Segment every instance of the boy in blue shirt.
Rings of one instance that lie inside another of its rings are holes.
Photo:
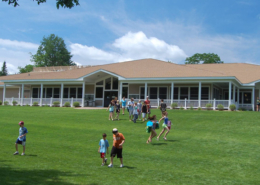
[[[107,139],[106,141],[106,136],[107,136],[105,132],[103,135],[103,139],[101,139],[99,143],[99,147],[98,152],[99,152],[102,159],[102,163],[101,166],[104,166],[105,162],[106,164],[107,158],[105,158],[106,151],[108,155],[109,153],[109,149],[108,151],[109,144]]]
[[[28,131],[24,126],[24,122],[22,121],[19,122],[20,127],[19,132],[19,136],[16,141],[15,145],[16,151],[14,154],[14,155],[18,155],[19,154],[18,149],[18,144],[21,144],[23,147],[23,153],[21,154],[22,156],[25,155],[25,147],[26,139],[26,135],[28,132]]]

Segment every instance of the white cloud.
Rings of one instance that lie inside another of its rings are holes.
[[[32,49],[34,50],[38,48],[38,45],[36,44],[31,43],[27,42],[18,41],[14,40],[14,41],[6,39],[1,39],[0,37],[0,46],[10,48],[15,48],[20,50],[21,49]]]
[[[102,64],[106,63],[127,61],[136,59],[151,58],[163,60],[167,61],[168,60],[172,61],[177,63],[185,59],[187,56],[184,51],[177,46],[168,44],[164,41],[153,37],[148,38],[144,33],[140,31],[135,33],[129,32],[123,36],[115,40],[110,46],[111,50],[109,51],[105,51],[92,46],[87,46],[79,44],[70,44],[71,53],[73,54],[73,60],[80,63],[84,65],[89,65]]]

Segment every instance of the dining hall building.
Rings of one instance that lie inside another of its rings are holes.
[[[52,106],[53,102],[58,102],[61,107],[67,102],[72,106],[74,102],[79,102],[80,106],[85,107],[89,106],[100,107],[107,107],[110,101],[116,96],[120,101],[124,95],[128,100],[133,97],[135,101],[140,99],[143,101],[148,95],[153,107],[158,107],[161,98],[170,107],[171,103],[176,103],[178,108],[182,107],[186,109],[191,107],[196,108],[200,107],[205,108],[208,103],[212,104],[213,109],[217,109],[217,104],[222,104],[225,109],[229,109],[229,105],[235,104],[237,108],[242,108],[251,110],[255,110],[256,104],[256,98],[260,96],[260,66],[251,64],[241,63],[211,64],[177,64],[154,59],[143,59],[131,61],[92,66],[66,66],[44,67],[36,67],[32,72],[5,76],[0,78],[0,99],[3,103],[7,101],[10,106],[14,100],[20,105],[33,105],[35,101],[40,106]]]

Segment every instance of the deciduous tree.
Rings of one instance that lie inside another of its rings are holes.
[[[33,68],[34,66],[30,64],[27,65],[23,68],[19,66],[18,69],[19,69],[19,73],[25,73],[33,71]]]
[[[201,63],[205,64],[212,63],[224,63],[217,54],[211,53],[207,53],[199,54],[201,53],[197,53],[190,57],[187,57],[185,61],[188,61],[184,63],[187,64],[197,64]]]

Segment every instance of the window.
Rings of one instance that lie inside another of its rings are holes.
[[[96,97],[94,98],[103,98],[103,87],[96,87],[96,96],[95,94]]]
[[[140,99],[145,99],[144,95],[145,97],[145,88],[143,87],[141,87]],[[147,89],[147,95],[148,93],[148,87]]]
[[[139,99],[139,95],[137,94],[129,94],[129,98],[134,98],[134,100],[138,101]]]
[[[97,81],[96,85],[103,85],[103,80],[98,82]]]
[[[128,85],[128,83],[124,83],[121,85]]]
[[[114,77],[113,78],[113,88],[111,89],[118,89],[118,79]]]
[[[190,100],[198,100],[198,87],[190,87]]]
[[[71,97],[76,98],[76,88],[70,88],[70,98],[73,98]]]
[[[51,98],[52,96],[52,88],[47,88],[46,98]]]
[[[180,99],[186,99],[184,98],[188,99],[188,87],[181,87],[180,90]]]
[[[60,89],[58,88],[54,88],[54,96],[52,97],[57,98],[61,97],[60,96]]]
[[[122,90],[122,96],[126,98],[128,98],[128,87],[123,87]]]
[[[167,99],[167,88],[165,87],[159,87],[159,98],[162,99]]]
[[[202,87],[201,90],[201,100],[208,100],[209,96],[209,88],[207,87]]]
[[[36,88],[33,88],[32,98],[33,97],[34,98],[38,98],[38,90],[40,89]]]
[[[157,87],[150,87],[150,99],[157,99]]]
[[[82,98],[82,88],[78,88],[78,97],[76,98]]]
[[[64,88],[63,98],[68,98],[69,94],[69,88]]]
[[[108,90],[106,89],[111,89],[111,78],[109,78],[105,80],[105,89]]]
[[[243,95],[244,100],[243,103],[246,104],[251,104],[251,93],[244,92],[244,97]]]
[[[46,98],[46,91],[44,87],[43,90],[43,98]]]

